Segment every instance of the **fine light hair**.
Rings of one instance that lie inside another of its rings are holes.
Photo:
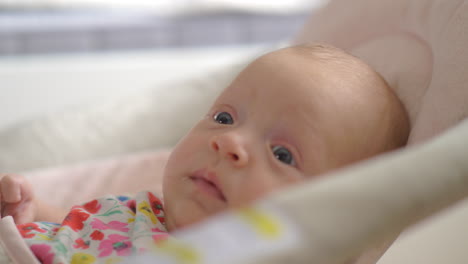
[[[401,101],[382,76],[367,64],[358,58],[336,47],[325,44],[302,44],[291,48],[296,51],[300,52],[301,56],[310,56],[315,62],[319,62],[321,67],[325,67],[330,69],[331,74],[339,73],[349,80],[353,89],[361,89],[355,91],[367,93],[370,92],[379,103],[378,107],[382,110],[381,119],[386,129],[381,130],[381,135],[377,135],[384,143],[384,149],[374,150],[378,153],[395,149],[405,145],[408,139],[410,129],[409,118],[406,109]]]

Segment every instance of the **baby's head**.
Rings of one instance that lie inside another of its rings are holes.
[[[383,79],[367,65],[358,59],[336,48],[320,45],[302,45],[283,49],[264,55],[247,66],[216,100],[206,116],[180,141],[173,151],[166,167],[163,189],[168,230],[188,225],[228,208],[241,206],[286,185],[317,176],[323,173],[404,145],[409,131],[409,123],[404,107]]]

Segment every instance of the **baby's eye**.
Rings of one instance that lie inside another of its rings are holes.
[[[222,124],[233,124],[234,122],[234,121],[231,115],[227,112],[219,112],[215,114],[213,118],[215,122]]]
[[[283,146],[279,145],[275,145],[277,146],[273,146],[272,149],[274,156],[280,161],[288,165],[294,166],[296,164],[294,158],[292,154],[288,149]]]

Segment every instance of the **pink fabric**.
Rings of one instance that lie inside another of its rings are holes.
[[[54,205],[68,209],[73,205],[80,204],[98,197],[110,194],[115,195],[127,194],[131,195],[143,190],[151,191],[161,197],[162,193],[162,177],[165,164],[170,152],[169,150],[157,150],[159,151],[140,153],[98,161],[26,173],[25,175],[33,184],[37,197]]]

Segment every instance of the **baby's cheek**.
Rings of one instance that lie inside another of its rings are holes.
[[[249,191],[250,195],[246,196],[248,197],[252,200],[256,200],[257,199],[262,198],[278,190],[282,189],[291,183],[287,180],[272,176],[273,175],[265,175],[264,177],[254,184],[250,185]]]
[[[172,152],[171,158],[172,158],[179,161],[187,161],[184,159],[189,159],[195,155],[197,155],[200,149],[200,144],[194,140],[191,140],[191,138],[186,138],[178,143],[175,147]]]

